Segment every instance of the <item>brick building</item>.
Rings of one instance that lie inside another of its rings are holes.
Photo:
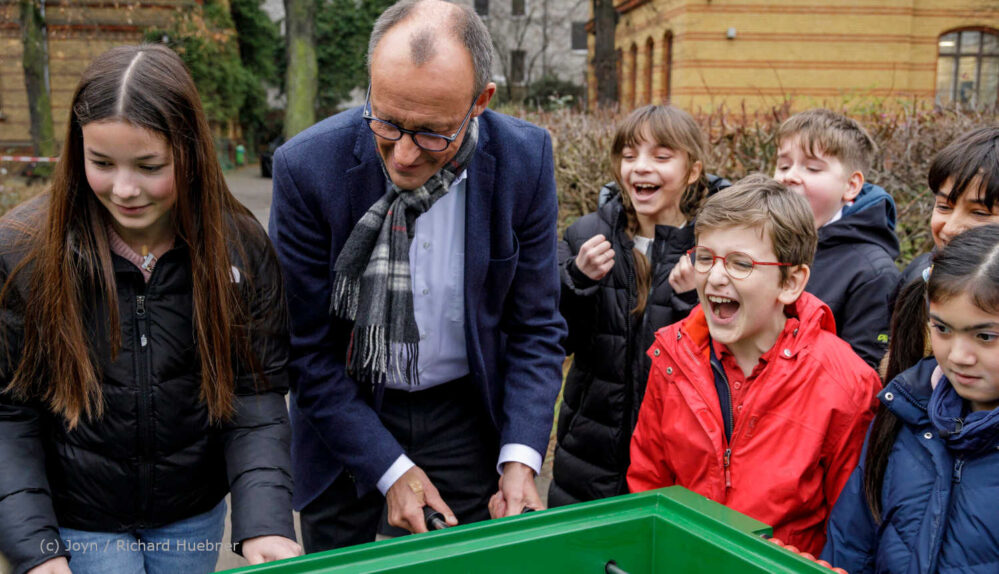
[[[996,105],[999,82],[999,0],[621,0],[615,4],[619,15],[615,41],[618,57],[619,97],[623,110],[647,103],[668,101],[689,110],[709,110],[723,104],[734,109],[745,103],[751,109],[767,108],[789,97],[799,106],[865,101],[877,105],[915,99],[922,103]],[[595,101],[596,87],[591,64],[588,76],[590,101]],[[589,42],[591,59],[594,39],[591,31]]]
[[[82,72],[94,57],[115,46],[140,42],[146,29],[154,27],[167,28],[176,12],[187,10],[196,5],[196,0],[155,0],[148,2],[129,0],[48,0],[44,3],[48,33],[49,67],[53,118],[56,140],[63,139],[72,94]],[[28,104],[22,64],[22,46],[18,0],[0,0],[0,151],[9,149],[28,150],[31,146]]]

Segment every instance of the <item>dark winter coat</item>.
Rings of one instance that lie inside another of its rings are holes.
[[[900,253],[899,243],[894,231],[896,214],[893,198],[880,187],[865,183],[855,202],[844,208],[842,218],[818,229],[818,245],[806,290],[820,298],[833,312],[838,336],[847,341],[858,355],[876,368],[887,350],[891,315],[889,300],[896,287],[900,274],[893,261]]]
[[[290,435],[286,405],[288,340],[287,313],[278,264],[264,232],[254,221],[252,234],[241,238],[245,261],[232,248],[233,277],[251,306],[251,349],[267,380],[255,379],[248,364],[237,363],[233,417],[227,422],[210,425],[206,403],[199,399],[201,374],[193,323],[192,274],[188,247],[180,243],[160,258],[147,285],[138,268],[120,256],[112,255],[121,324],[121,349],[113,360],[102,323],[107,314],[104,298],[93,291],[84,294],[84,319],[102,386],[105,413],[99,421],[83,418],[72,432],[39,401],[21,402],[0,393],[0,549],[12,562],[18,574],[53,557],[68,554],[63,548],[55,551],[44,543],[59,540],[59,526],[90,531],[121,532],[164,525],[212,510],[228,492],[232,492],[232,541],[264,535],[280,535],[294,539],[291,510]],[[16,276],[16,290],[0,310],[0,337],[14,362],[0,354],[0,389],[6,387],[23,345],[23,303],[30,277],[29,268]],[[23,243],[23,236],[10,225],[30,210],[22,208],[0,223],[0,283],[4,282],[20,258],[10,246]]]
[[[854,574],[877,573],[995,574],[999,569],[999,410],[965,414],[963,429],[957,433],[955,418],[962,416],[960,401],[949,382],[943,377],[935,389],[931,389],[931,374],[938,363],[929,357],[898,376],[880,393],[879,398],[903,423],[889,456],[881,492],[883,524],[875,524],[867,505],[862,486],[866,454],[843,490],[830,518],[827,542],[821,558]]]
[[[568,337],[564,344],[567,354],[574,353],[573,364],[566,379],[557,428],[557,438],[548,503],[552,507],[627,493],[625,477],[629,465],[628,448],[643,396],[651,362],[645,352],[652,344],[655,330],[684,318],[697,302],[696,291],[675,294],[667,279],[678,260],[694,245],[693,225],[682,227],[657,226],[650,261],[652,272],[651,290],[645,312],[639,316],[630,312],[636,305],[633,241],[626,232],[626,216],[619,196],[615,196],[595,212],[583,217],[569,228],[559,246],[562,286],[560,309],[569,326]],[[615,252],[615,263],[608,275],[596,283],[576,268],[574,261],[581,245],[597,233],[609,238]]]

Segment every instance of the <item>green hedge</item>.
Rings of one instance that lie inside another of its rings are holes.
[[[902,246],[899,264],[903,265],[916,255],[930,248],[932,243],[928,225],[932,202],[926,183],[926,174],[933,155],[958,135],[974,126],[996,123],[999,118],[995,111],[975,112],[935,109],[915,109],[900,106],[893,110],[884,112],[862,111],[848,114],[862,122],[879,145],[880,152],[867,179],[889,191],[895,198],[899,213],[897,230]],[[532,111],[521,109],[502,109],[548,129],[552,135],[560,209],[559,233],[580,216],[596,209],[598,189],[612,177],[609,153],[615,127],[622,115],[612,111],[582,112],[565,109],[550,111]],[[774,135],[778,126],[790,114],[791,104],[786,104],[763,112],[719,110],[697,116],[710,141],[709,171],[736,180],[749,173],[758,172],[772,174],[776,155]],[[6,197],[0,198],[0,214],[14,204],[21,192],[11,193],[9,185]]]
[[[932,201],[926,182],[928,167],[933,155],[960,134],[975,126],[997,123],[996,111],[972,112],[899,106],[891,111],[843,112],[863,123],[881,149],[867,180],[883,187],[893,195],[899,211],[897,230],[902,246],[901,265],[930,248],[932,243],[928,224]],[[548,112],[519,110],[512,113],[548,129],[552,135],[560,209],[560,232],[579,217],[595,209],[599,187],[612,178],[609,154],[615,126],[623,115],[608,111],[585,113],[566,109]],[[721,109],[696,116],[709,138],[710,150],[707,169],[734,181],[752,172],[773,173],[776,153],[775,134],[781,122],[790,115],[791,106],[790,102],[763,112],[735,111]]]

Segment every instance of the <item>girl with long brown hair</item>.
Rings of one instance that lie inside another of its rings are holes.
[[[570,329],[564,345],[568,354],[575,354],[565,385],[560,412],[549,505],[557,506],[627,493],[625,477],[628,466],[628,448],[649,373],[650,361],[646,354],[656,329],[685,318],[697,301],[692,280],[687,286],[676,280],[675,268],[680,272],[685,252],[694,245],[692,221],[710,188],[703,167],[706,143],[697,122],[686,112],[671,106],[649,105],[631,112],[618,128],[610,151],[618,193],[593,213],[586,215],[567,229],[559,248],[562,282],[560,309]]]
[[[226,514],[225,494],[232,492],[232,542],[252,564],[299,555],[292,525],[288,419],[285,401],[288,345],[287,316],[278,265],[263,229],[228,190],[217,160],[211,134],[194,83],[178,56],[163,46],[117,47],[94,59],[75,90],[62,154],[49,192],[14,209],[0,221],[0,454],[6,468],[0,477],[0,548],[12,561],[16,572],[59,572],[77,572],[203,572],[215,569]]]

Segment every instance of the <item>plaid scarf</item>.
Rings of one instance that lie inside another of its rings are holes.
[[[452,183],[465,168],[476,150],[478,134],[477,118],[472,118],[467,126],[465,137],[455,156],[421,186],[411,191],[401,189],[391,181],[382,160],[382,169],[391,187],[386,194],[374,203],[354,227],[334,266],[335,275],[329,314],[354,321],[347,357],[347,372],[357,380],[369,381],[374,385],[384,384],[391,368],[397,380],[404,380],[409,384],[419,384],[418,369],[418,352],[419,334],[414,312],[409,260],[409,253],[416,218],[430,209],[433,204],[447,193]]]

